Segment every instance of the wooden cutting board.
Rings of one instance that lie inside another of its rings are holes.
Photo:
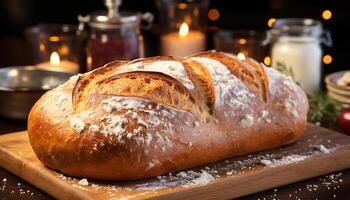
[[[1,166],[53,196],[59,199],[145,199],[194,199],[224,199],[238,197],[321,175],[350,167],[350,137],[319,127],[309,125],[305,132],[298,142],[272,150],[241,156],[177,173],[139,181],[127,182],[103,182],[88,180],[89,185],[79,184],[79,179],[65,176],[44,167],[36,157],[30,146],[26,132],[19,132],[0,136],[0,166]]]

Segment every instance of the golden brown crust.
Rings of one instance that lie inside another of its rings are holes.
[[[125,61],[111,63],[92,72],[74,77],[66,83],[47,93],[35,104],[30,113],[28,121],[28,132],[30,141],[36,155],[46,166],[72,176],[109,180],[127,180],[145,178],[188,168],[238,155],[271,148],[292,142],[298,138],[306,126],[306,115],[308,108],[306,96],[298,86],[287,77],[270,68],[265,67],[248,58],[243,62],[230,55],[214,52],[206,52],[187,58],[157,57],[137,60],[129,62]]]
[[[200,115],[199,108],[194,97],[192,95],[188,89],[175,79],[166,75],[162,73],[156,72],[149,72],[135,71],[133,72],[127,72],[120,74],[110,76],[97,82],[95,87],[96,91],[95,94],[99,94],[115,96],[123,96],[140,97],[146,99],[181,110],[188,111]]]
[[[72,91],[72,95],[73,103],[76,104],[78,102],[82,103],[79,105],[84,105],[85,102],[82,102],[82,95],[85,95],[85,90],[93,90],[93,84],[106,76],[111,75],[118,69],[118,67],[124,64],[128,63],[128,61],[116,61],[107,64],[104,66],[96,69],[89,73],[84,74],[79,76],[77,81]],[[77,110],[80,107],[78,106]]]

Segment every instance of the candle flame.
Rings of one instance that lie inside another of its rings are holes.
[[[50,36],[49,39],[50,42],[56,42],[60,41],[60,37],[58,36]]]
[[[269,66],[271,63],[271,58],[268,56],[267,55],[264,59],[264,61],[263,61],[265,65]]]
[[[239,44],[241,45],[245,45],[247,42],[247,40],[243,38],[242,38],[238,40]]]
[[[244,54],[240,52],[240,53],[237,54],[237,58],[240,60],[245,60],[245,55]]]
[[[180,37],[183,37],[187,35],[189,31],[189,28],[187,24],[186,23],[182,23],[180,27],[179,32]]]
[[[55,52],[55,51],[51,53],[50,57],[50,61],[51,65],[55,66],[59,66],[60,64],[60,58],[57,52]]]

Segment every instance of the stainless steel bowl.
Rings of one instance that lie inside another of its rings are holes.
[[[47,91],[54,88],[69,79],[72,74],[66,72],[62,72],[46,70],[38,68],[34,66],[18,66],[14,67],[0,68],[0,115],[3,116],[14,119],[26,119],[28,115],[31,108],[38,99]]]

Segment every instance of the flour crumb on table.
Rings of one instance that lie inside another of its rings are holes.
[[[260,160],[260,164],[267,166],[271,165],[288,164],[286,163],[299,162],[310,156],[303,155],[299,155],[293,154],[291,155],[285,156],[281,158],[277,159],[275,158],[270,160],[268,159],[264,159]]]
[[[176,176],[184,178],[188,176],[187,175],[186,173],[182,171],[183,172],[179,172]]]
[[[267,166],[272,164],[272,161],[271,160],[263,159],[259,162],[262,164]]]
[[[322,144],[315,147],[321,152],[324,153],[330,153],[330,150],[323,145]]]
[[[203,171],[197,178],[192,180],[193,183],[198,184],[205,184],[214,179],[214,177],[212,175],[205,171]]]

